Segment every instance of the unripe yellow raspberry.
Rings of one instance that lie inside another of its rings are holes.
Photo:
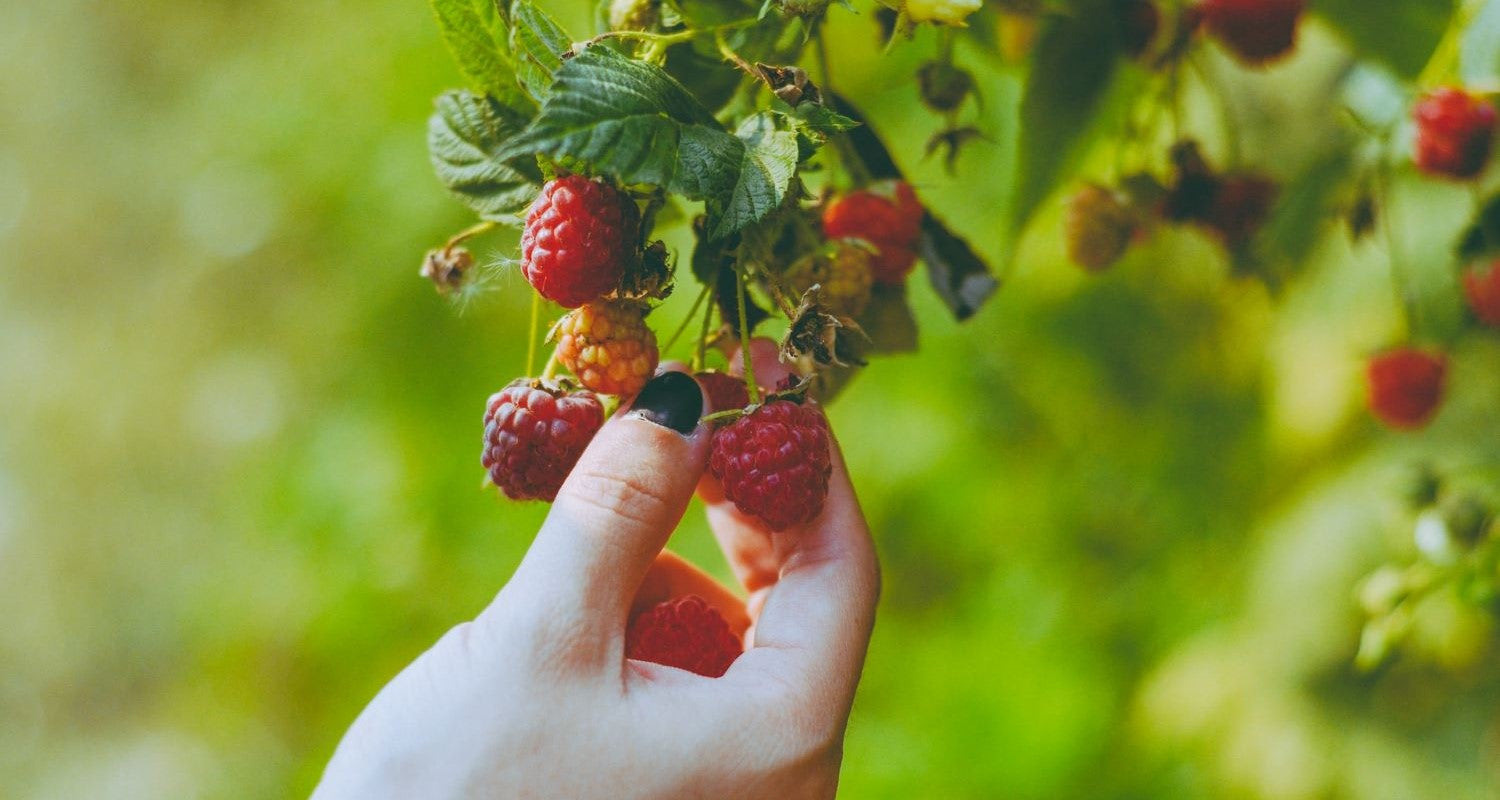
[[[829,249],[803,257],[793,264],[783,276],[788,288],[799,295],[815,284],[821,284],[823,299],[833,311],[848,317],[857,317],[865,308],[869,301],[874,283],[870,252],[861,246],[849,241],[838,241],[831,244]]]
[[[914,22],[929,22],[957,26],[963,26],[967,17],[981,8],[981,0],[906,0],[904,9],[908,17]]]
[[[646,305],[631,301],[598,301],[575,308],[559,322],[554,332],[559,362],[576,376],[583,386],[598,393],[626,397],[635,395],[652,376],[659,360],[656,337],[644,321]]]

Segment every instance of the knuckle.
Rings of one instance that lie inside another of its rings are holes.
[[[605,470],[581,465],[569,480],[573,485],[571,495],[576,501],[609,515],[643,526],[653,525],[670,509],[671,501],[662,488],[637,468],[620,471]]]

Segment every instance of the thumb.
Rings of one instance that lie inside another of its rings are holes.
[[[629,410],[614,417],[602,427],[563,484],[546,519],[511,582],[514,594],[545,615],[565,609],[608,625],[622,621],[638,586],[684,513],[707,460],[710,436],[700,420],[705,402],[700,386],[685,373],[670,371],[657,376],[641,390]]]

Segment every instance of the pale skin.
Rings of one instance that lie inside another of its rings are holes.
[[[628,413],[606,423],[569,477],[524,559],[493,601],[474,620],[457,625],[386,685],[344,735],[313,797],[323,800],[350,798],[821,798],[835,795],[846,726],[873,624],[880,577],[869,533],[835,442],[829,495],[822,514],[806,526],[771,534],[732,507],[706,472],[710,434],[702,425],[687,436]],[[685,594],[701,594],[746,636],[749,649],[717,680],[625,657],[625,627],[631,610]],[[746,598],[663,549],[697,489],[707,505],[708,518]],[[776,364],[755,351],[762,383],[774,383]]]

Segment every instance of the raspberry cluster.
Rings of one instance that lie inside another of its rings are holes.
[[[484,416],[484,446],[481,461],[491,481],[509,497],[518,500],[537,499],[551,501],[604,420],[603,407],[595,395],[587,390],[573,391],[560,387],[523,379],[514,382],[489,398]]]
[[[640,224],[639,213],[634,201],[610,184],[576,175],[567,175],[547,182],[527,213],[523,231],[521,268],[529,283],[544,297],[569,309],[597,299],[618,288],[628,266],[635,260]]]
[[[770,530],[777,531],[811,521],[822,511],[832,465],[827,421],[816,407],[778,398],[763,405],[715,432],[710,459],[710,472],[722,483],[725,494],[741,512],[760,518]]]
[[[1431,175],[1459,180],[1476,178],[1488,163],[1496,130],[1496,110],[1489,101],[1453,87],[1444,87],[1425,95],[1415,104],[1412,115],[1417,127],[1413,158],[1418,168]]]
[[[566,315],[556,326],[557,356],[560,363],[577,376],[580,383],[588,389],[604,394],[625,397],[634,396],[652,376],[659,359],[655,335],[645,323],[646,304],[633,301],[600,301],[583,305]]]

